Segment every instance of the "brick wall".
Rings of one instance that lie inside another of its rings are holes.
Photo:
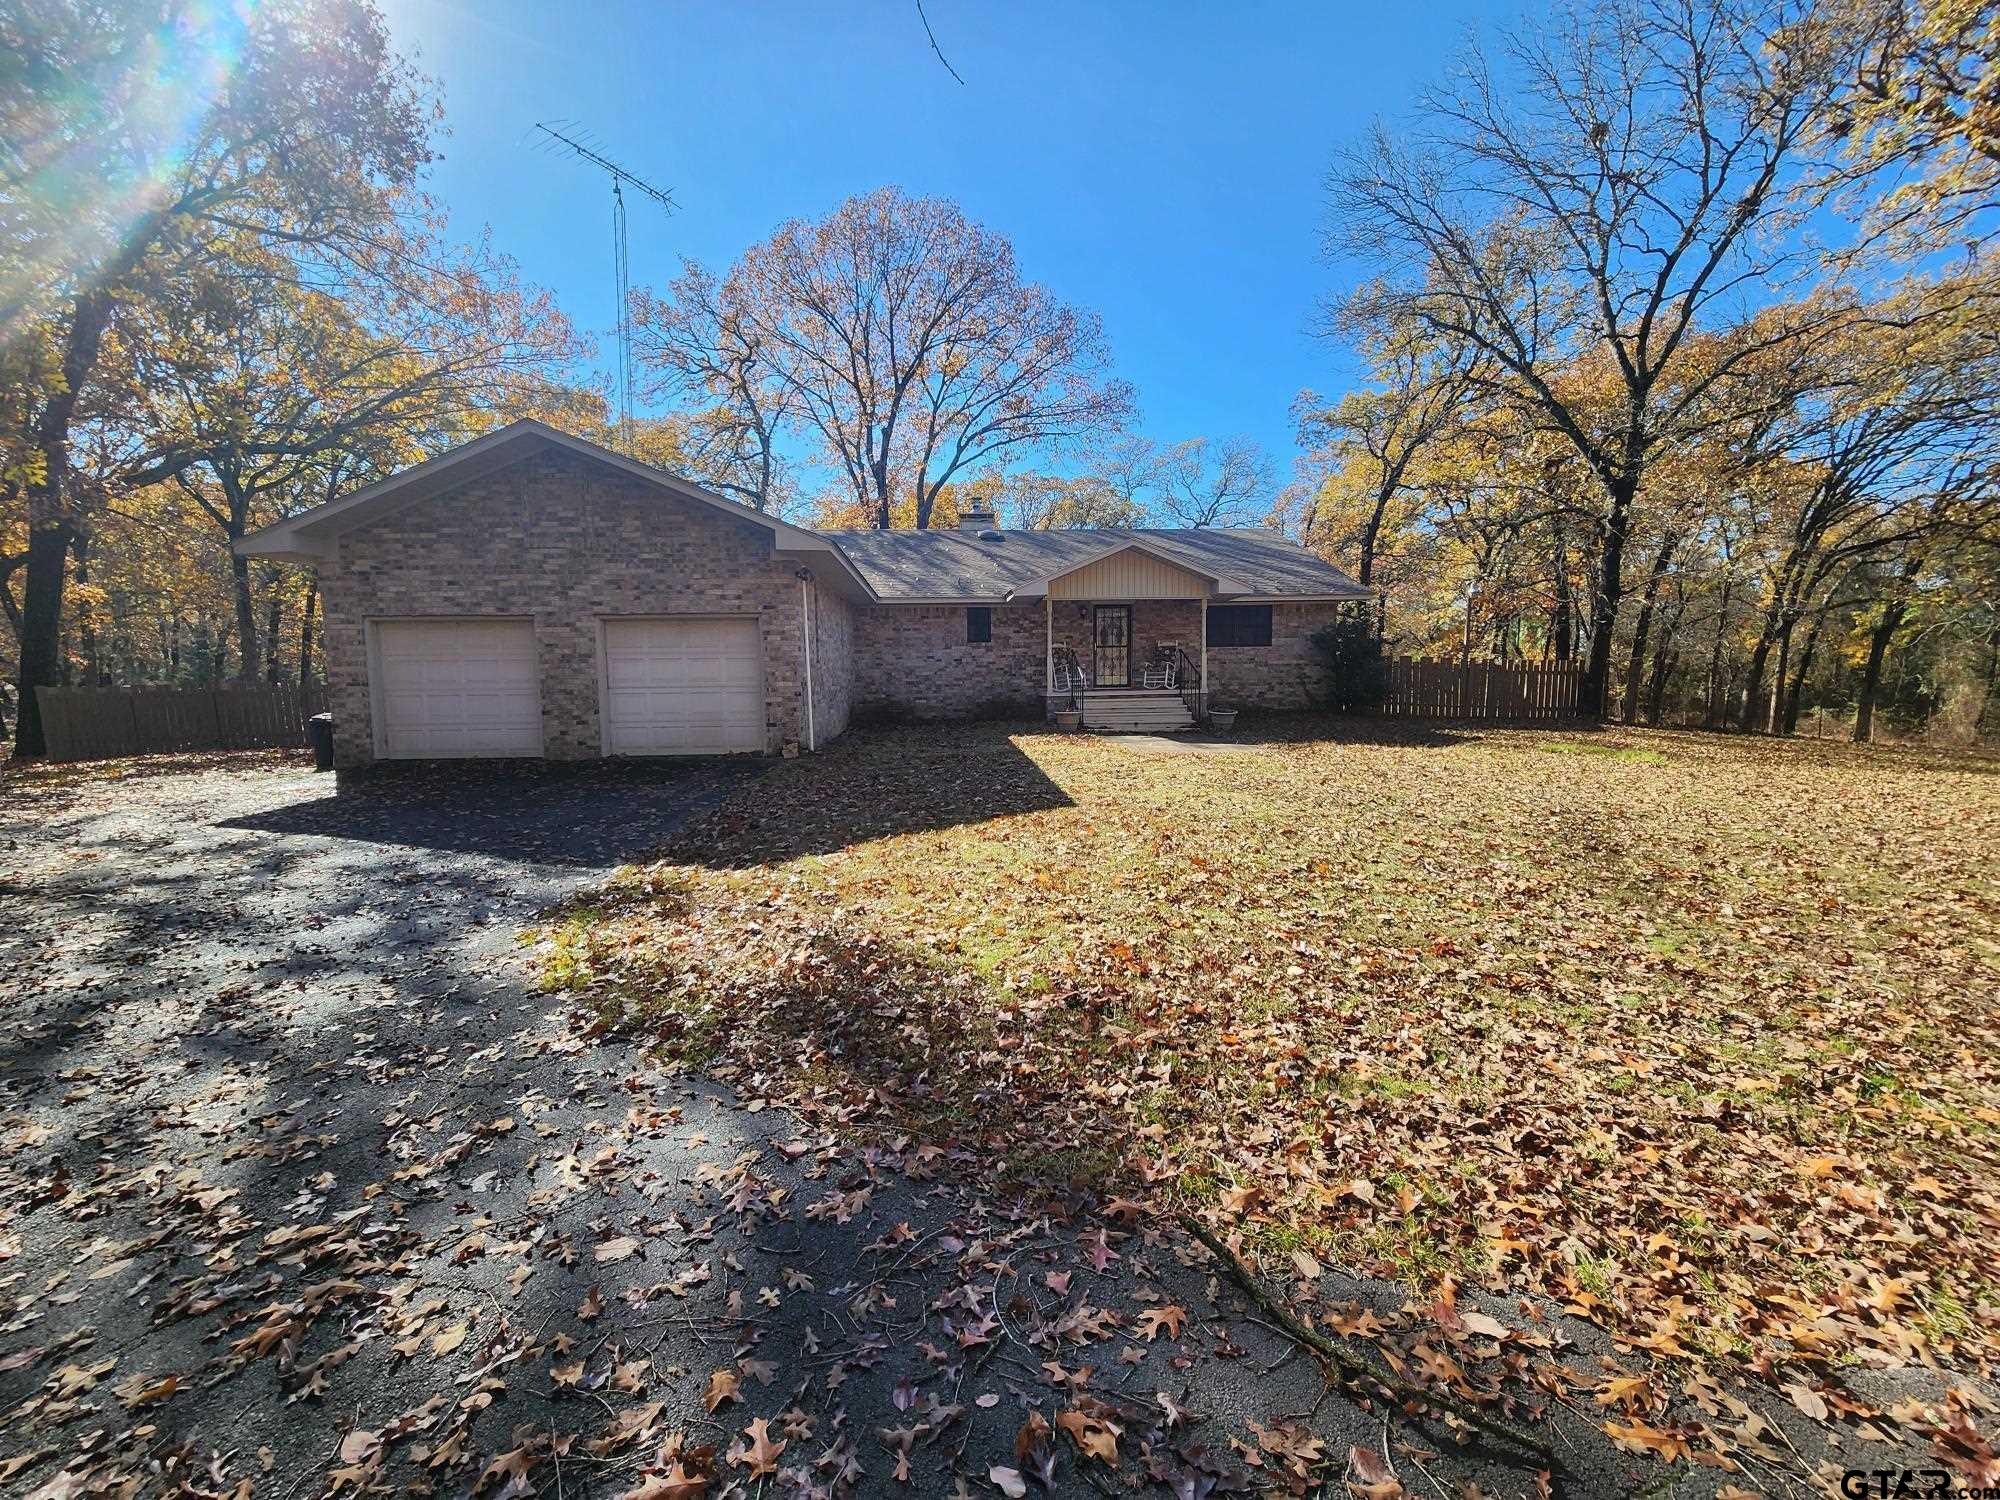
[[[857,716],[930,719],[1041,715],[1047,641],[1042,604],[992,606],[991,642],[968,644],[965,606],[861,605],[854,610],[853,697]]]
[[[991,644],[968,645],[963,606],[859,605],[854,612],[854,708],[863,716],[934,719],[1036,711],[1044,683],[1046,640],[1042,605],[994,606]],[[1329,688],[1328,675],[1308,638],[1335,617],[1335,604],[1303,603],[1273,605],[1273,641],[1270,647],[1210,648],[1208,660],[1211,699],[1221,706],[1296,710],[1321,705]],[[1199,601],[1143,601],[1132,604],[1132,685],[1161,644],[1179,644],[1199,661],[1203,636]],[[1052,616],[1054,643],[1072,647],[1094,678],[1092,603],[1057,601]]]
[[[1270,647],[1211,647],[1208,652],[1209,697],[1210,706],[1293,710],[1323,706],[1331,689],[1330,673],[1309,640],[1312,633],[1334,620],[1340,606],[1334,603],[1307,602],[1273,605],[1273,638]]]
[[[755,615],[760,620],[765,658],[767,750],[804,738],[801,591],[793,568],[773,558],[770,533],[570,454],[549,452],[523,460],[342,536],[337,560],[322,569],[328,685],[336,726],[336,765],[351,770],[373,760],[365,622],[370,617],[532,614],[539,649],[545,751],[552,760],[599,756],[597,620],[602,615],[708,613]],[[844,717],[845,633],[836,626],[819,645],[815,665],[816,702],[835,722]],[[821,743],[833,735],[822,723]]]

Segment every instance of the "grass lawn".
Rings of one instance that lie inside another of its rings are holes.
[[[1936,1363],[1985,1370],[2000,1346],[2000,866],[2000,768],[1991,760],[1701,736],[1288,723],[1282,737],[1211,753],[1159,753],[1101,739],[972,727],[859,735],[761,777],[667,853],[542,932],[545,975],[617,1025],[658,1037],[662,1052],[849,1133],[911,1134],[1036,1190],[1090,1189],[1198,1211],[1240,1230],[1265,1261],[1547,1294],[1652,1354],[1752,1366]]]

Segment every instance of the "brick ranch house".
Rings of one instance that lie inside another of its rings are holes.
[[[825,746],[856,716],[952,719],[1081,710],[1085,728],[1188,728],[1207,706],[1305,708],[1327,687],[1309,636],[1364,591],[1343,573],[1273,531],[1239,529],[1000,531],[988,512],[971,513],[955,531],[813,531],[761,514],[655,469],[533,421],[521,421],[244,538],[240,554],[312,565],[319,574],[337,767],[351,771],[387,759],[772,753]]]

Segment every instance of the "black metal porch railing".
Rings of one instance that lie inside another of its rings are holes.
[[[1183,703],[1198,725],[1205,720],[1205,685],[1202,680],[1200,666],[1182,647],[1174,646],[1173,651],[1176,684]]]
[[[1051,685],[1051,696],[1060,701],[1066,700],[1066,708],[1081,713],[1085,683],[1081,661],[1073,648],[1065,645],[1054,647],[1052,654],[1054,680]]]

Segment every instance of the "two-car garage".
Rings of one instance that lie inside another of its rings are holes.
[[[534,622],[526,618],[459,618],[380,620],[371,623],[376,755],[384,759],[541,756],[544,752],[540,657]],[[758,619],[747,616],[605,618],[598,623],[598,704],[603,754],[630,756],[763,752],[767,747],[764,660]]]
[[[356,773],[376,762],[486,757],[580,763],[610,756],[770,755],[814,749],[846,728],[851,687],[851,602],[871,592],[836,540],[702,489],[663,470],[525,419],[252,534],[237,552],[315,569],[336,769]]]

